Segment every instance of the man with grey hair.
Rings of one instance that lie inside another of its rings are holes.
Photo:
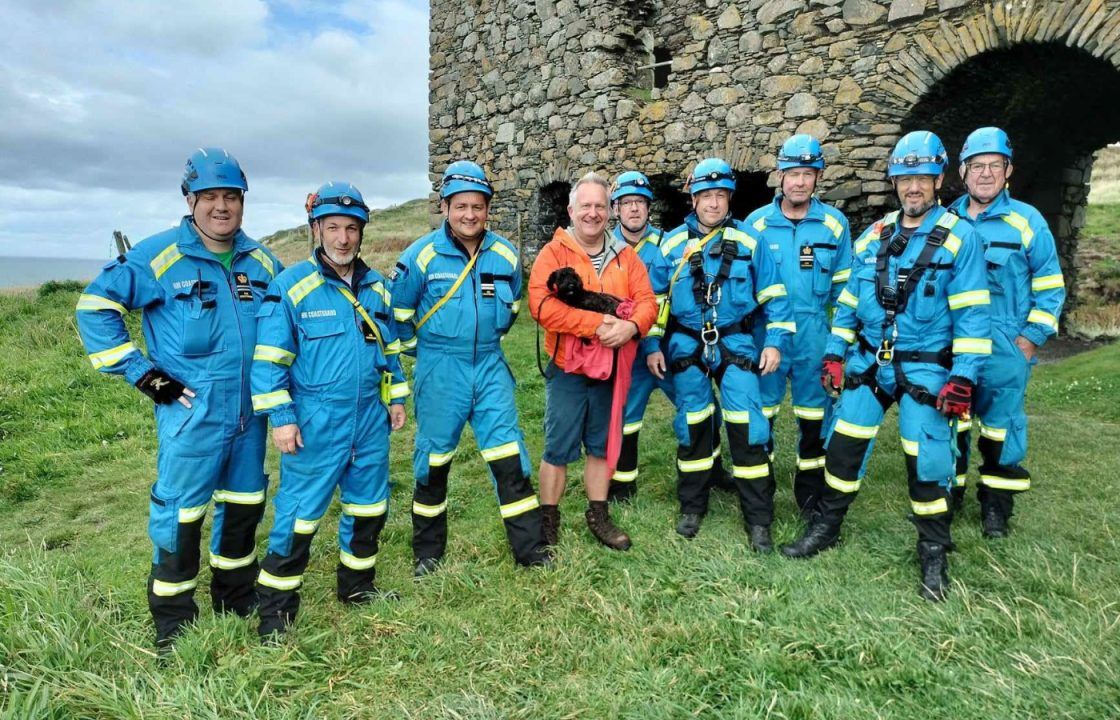
[[[558,542],[559,502],[565,488],[568,464],[579,459],[582,447],[586,452],[584,479],[589,505],[585,518],[592,533],[603,545],[618,550],[630,549],[630,538],[615,526],[609,517],[607,495],[611,474],[606,449],[613,390],[613,372],[591,374],[587,365],[577,369],[572,350],[582,354],[598,346],[612,351],[645,334],[656,320],[656,303],[643,262],[627,243],[611,237],[607,232],[609,214],[607,181],[593,172],[580,177],[571,190],[568,208],[571,226],[557,229],[551,241],[542,248],[533,266],[529,283],[530,311],[546,332],[545,345],[551,356],[546,372],[545,447],[540,470],[540,497],[545,541],[552,546]],[[585,289],[609,294],[632,303],[629,319],[569,306],[549,290],[548,281],[554,271],[568,267],[577,274]]]

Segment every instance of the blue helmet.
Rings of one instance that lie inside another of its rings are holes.
[[[781,171],[797,167],[805,167],[823,170],[825,166],[823,153],[820,142],[813,136],[806,134],[795,134],[782,144],[777,159],[777,169]]]
[[[961,152],[960,162],[964,163],[972,157],[981,154],[991,153],[1004,155],[1010,162],[1012,158],[1012,145],[1006,132],[997,127],[983,127],[973,131],[966,139]]]
[[[187,160],[181,185],[183,195],[209,189],[232,188],[247,192],[247,180],[237,160],[223,148],[208,147],[197,149]]]
[[[902,137],[891,152],[888,162],[888,177],[908,175],[940,175],[948,164],[947,151],[938,136],[929,131],[913,131]]]
[[[450,163],[444,172],[439,189],[440,199],[446,199],[457,193],[464,192],[479,192],[483,194],[489,199],[493,194],[493,188],[479,165],[470,161],[461,160]]]
[[[700,161],[695,167],[688,179],[687,185],[690,194],[695,195],[703,191],[711,189],[725,189],[731,192],[735,191],[735,175],[730,165],[724,160],[717,158],[708,158]]]
[[[629,195],[638,195],[652,202],[653,196],[650,180],[642,173],[638,171],[626,171],[619,175],[615,180],[610,197],[611,203]]]
[[[330,181],[321,186],[314,194],[308,196],[306,206],[309,222],[324,217],[334,215],[343,215],[356,218],[364,225],[369,220],[369,210],[359,190],[353,185],[346,181]]]

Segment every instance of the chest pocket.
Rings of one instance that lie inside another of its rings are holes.
[[[317,385],[335,381],[334,373],[329,372],[332,366],[340,366],[349,360],[344,357],[343,336],[345,329],[342,319],[336,318],[305,320],[298,327],[300,339],[299,356],[302,365],[314,370]]]
[[[181,324],[182,352],[184,356],[197,357],[208,355],[223,349],[220,319],[217,304],[217,288],[214,283],[207,281],[200,281],[174,295],[174,305]]]
[[[831,289],[831,284],[832,275],[831,270],[837,248],[830,244],[813,244],[814,261],[813,266],[810,270],[813,274],[811,287],[816,296],[829,296]]]
[[[923,322],[932,320],[939,315],[948,311],[948,306],[945,288],[948,277],[946,269],[938,269],[935,262],[933,266],[926,268],[919,282],[915,284],[908,302],[908,306],[916,319]],[[940,250],[938,256],[942,255]]]
[[[1011,295],[1015,289],[1009,271],[1013,260],[1013,256],[1018,250],[1020,245],[1008,243],[994,243],[985,249],[984,256],[987,268],[987,278],[990,291],[992,295]]]
[[[755,295],[755,288],[750,272],[751,260],[750,256],[741,256],[732,261],[727,279],[723,283],[723,304],[732,303],[735,309],[752,308],[758,304]]]
[[[436,336],[452,338],[457,337],[462,323],[463,303],[464,294],[470,292],[472,287],[472,279],[467,277],[453,295],[447,298],[436,312],[432,314],[422,328]],[[429,283],[428,296],[431,302],[426,305],[429,309],[448,294],[454,284],[454,280],[440,280]]]

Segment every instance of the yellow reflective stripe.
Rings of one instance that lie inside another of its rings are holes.
[[[761,232],[765,230],[766,226],[765,216],[759,218],[753,223],[753,227],[758,231]]]
[[[698,411],[686,412],[686,423],[690,425],[696,424],[712,416],[715,407],[713,403],[709,403],[706,407]]]
[[[837,240],[843,235],[843,226],[840,221],[830,215],[826,214],[824,217],[824,224],[832,233]]]
[[[678,459],[677,462],[678,469],[683,472],[695,472],[709,470],[714,466],[714,458],[710,457],[694,460],[684,460]]]
[[[183,257],[176,244],[172,244],[155,257],[149,264],[157,280],[174,264]]]
[[[835,431],[850,437],[860,439],[874,439],[880,426],[866,426],[858,425],[841,419],[836,421]]]
[[[437,505],[427,505],[414,501],[412,507],[412,512],[417,515],[430,518],[439,516],[447,511],[447,501],[442,502]]]
[[[771,322],[766,325],[766,330],[779,329],[784,329],[791,333],[796,333],[797,329],[795,322]]]
[[[770,468],[769,464],[761,464],[763,465],[743,466],[733,465],[732,469],[734,477],[744,479],[757,479],[766,477],[770,473]]]
[[[481,450],[481,455],[487,462],[491,462],[520,454],[520,445],[516,440],[499,446]]]
[[[797,466],[798,470],[807,470],[820,469],[825,467],[825,456],[814,458],[797,458]]]
[[[947,500],[943,497],[936,500],[930,501],[919,501],[911,500],[911,504],[914,515],[921,516],[929,516],[939,514],[947,513],[949,509]]]
[[[971,306],[990,304],[990,291],[986,290],[977,290],[954,294],[948,296],[948,303],[951,310],[955,310]]]
[[[687,231],[682,231],[664,240],[660,248],[662,255],[668,258],[673,249],[688,239]]]
[[[167,597],[176,595],[196,589],[197,583],[197,578],[186,581],[175,583],[154,579],[152,589],[153,594],[162,597]]]
[[[774,297],[786,296],[787,292],[786,287],[781,283],[777,283],[767,287],[756,293],[756,300],[759,304],[763,304]]]
[[[972,429],[972,418],[958,420],[957,427],[958,433],[967,431]]]
[[[417,339],[414,335],[414,337],[402,341],[402,350],[411,350],[416,348],[417,344]]]
[[[652,326],[647,334],[648,337],[659,337],[664,335],[664,329],[660,326],[656,324]]]
[[[309,520],[297,518],[294,524],[294,532],[298,534],[311,534],[315,533],[320,523],[321,518]]]
[[[398,338],[389,343],[385,347],[385,355],[391,355],[400,354],[402,347],[401,342]]]
[[[292,364],[296,357],[294,353],[279,347],[259,344],[255,346],[253,360],[260,360],[288,366]]]
[[[992,440],[1001,442],[1005,441],[1007,430],[1004,428],[1000,428],[989,426],[981,422],[980,425],[980,430],[981,436]]]
[[[807,420],[823,420],[825,411],[824,408],[817,408],[802,406],[794,406],[793,409],[796,417]]]
[[[259,573],[257,580],[259,584],[279,590],[286,591],[290,591],[298,589],[302,583],[302,575],[290,576],[282,577],[273,575],[262,569]]]
[[[756,240],[749,234],[733,227],[725,227],[723,236],[724,238],[733,240],[743,245],[753,252],[754,252],[757,246]]]
[[[436,252],[434,248],[434,242],[431,242],[420,250],[417,256],[416,265],[422,271],[426,271],[426,269],[431,260],[436,256]]]
[[[536,495],[531,495],[523,499],[502,505],[499,508],[500,514],[503,519],[510,519],[535,509],[539,508],[539,501]]]
[[[628,471],[620,471],[616,470],[612,477],[613,481],[626,483],[636,481],[638,474],[638,469]]]
[[[515,314],[519,313],[521,305],[521,298],[516,299],[511,305],[511,312]]]
[[[843,339],[850,344],[856,341],[856,335],[854,331],[849,329],[833,326],[831,329],[831,333]]]
[[[768,419],[772,418],[778,415],[780,411],[780,405],[774,405],[772,406],[764,406],[762,409],[763,415]]]
[[[350,553],[340,550],[340,563],[349,568],[355,570],[368,570],[376,566],[377,555],[375,554],[367,558],[360,558]]]
[[[314,290],[324,284],[325,279],[318,271],[301,280],[290,288],[286,293],[295,307],[309,294]]]
[[[255,412],[266,410],[280,405],[286,403],[292,403],[289,392],[285,389],[268,393],[252,395],[251,399],[253,408]]]
[[[871,242],[879,239],[879,232],[873,232],[857,242],[854,247],[854,251],[857,255],[865,251]]]
[[[260,263],[269,274],[271,276],[275,277],[275,266],[271,258],[263,251],[259,249],[255,249],[248,254]]]
[[[955,338],[952,345],[952,353],[970,353],[975,354],[990,355],[992,350],[992,342],[990,338]]]
[[[1037,277],[1032,279],[1031,286],[1032,291],[1037,292],[1050,289],[1064,288],[1064,276],[1060,273],[1058,274]]]
[[[846,289],[844,289],[839,296],[837,300],[838,303],[846,305],[854,309],[858,308],[858,304],[859,302],[858,297],[853,294]]]
[[[198,506],[182,508],[178,509],[178,522],[185,523],[195,522],[205,516],[206,511],[210,503],[206,503]]]
[[[91,354],[88,356],[94,369],[99,369],[103,367],[112,367],[131,354],[135,352],[139,352],[133,343],[130,341],[110,349]]]
[[[961,238],[954,234],[949,234],[944,243],[943,242],[943,247],[951,253],[955,257],[958,253],[962,242]]]
[[[633,434],[639,432],[643,426],[643,421],[638,421],[636,422],[624,424],[623,429],[623,434]]]
[[[955,483],[954,483],[956,487],[965,487],[967,483],[967,474],[958,474],[955,478]]]
[[[724,409],[722,413],[724,421],[739,424],[746,424],[750,422],[749,411],[736,411]]]
[[[379,281],[374,283],[370,286],[373,291],[382,298],[386,306],[391,307],[392,303],[392,299],[390,291],[384,287],[385,286]]]
[[[256,560],[256,552],[254,547],[253,553],[241,558],[229,558],[218,555],[210,555],[210,567],[226,570],[231,570],[249,566]]]
[[[1007,215],[1001,217],[1004,221],[1020,232],[1022,245],[1028,249],[1033,239],[1033,232],[1030,227],[1027,218],[1020,214],[1013,211]]]
[[[518,260],[517,255],[511,250],[504,245],[496,242],[495,244],[491,246],[490,250],[496,253],[509,262],[511,266],[516,267]]]
[[[249,492],[241,492],[229,490],[217,490],[212,494],[212,499],[215,503],[220,502],[243,505],[250,505],[259,504],[265,502],[266,494],[264,490]]]
[[[721,447],[717,445],[714,449],[712,456],[713,460],[719,459],[721,455]]]
[[[828,485],[839,492],[848,493],[853,493],[858,491],[861,484],[860,480],[849,481],[839,478],[827,471],[825,469],[825,480]]]
[[[415,314],[415,309],[411,308],[394,308],[393,312],[395,320],[401,322],[405,322],[411,319]]]
[[[1051,328],[1056,332],[1058,331],[1058,320],[1052,313],[1037,309],[1032,309],[1028,315],[1027,320],[1028,323],[1036,323],[1044,325]]]
[[[905,454],[917,457],[919,450],[919,445],[917,441],[912,440],[902,437],[901,440],[901,444]]]
[[[451,461],[457,451],[453,450],[451,452],[443,453],[429,453],[429,466],[441,466],[446,464]]]
[[[385,514],[388,507],[388,499],[370,504],[342,503],[341,510],[343,514],[355,517],[377,517]]]
[[[395,383],[390,386],[390,399],[393,400],[407,397],[410,393],[410,389],[407,382],[400,383]]]
[[[996,489],[1015,491],[1025,491],[1030,489],[1030,478],[1007,478],[991,475],[981,475],[980,480],[982,485]]]
[[[84,293],[80,295],[76,308],[77,311],[88,311],[111,310],[119,313],[123,315],[129,311],[121,304],[104,297],[92,294],[86,294]]]
[[[849,268],[837,272],[833,274],[832,279],[833,284],[845,282],[849,280],[851,271]]]

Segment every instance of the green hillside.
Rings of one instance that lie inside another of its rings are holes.
[[[574,482],[563,503],[564,522],[557,565],[552,571],[522,571],[511,564],[489,479],[468,432],[451,474],[449,562],[420,583],[410,579],[411,424],[392,441],[392,503],[378,564],[380,586],[400,592],[401,600],[347,610],[334,601],[337,507],[324,519],[306,578],[303,611],[289,644],[260,648],[252,623],[215,617],[209,609],[207,569],[199,580],[202,617],[166,664],[154,658],[144,586],[150,555],[145,522],[156,447],[149,402],[134,389],[91,370],[75,337],[75,288],[51,286],[41,293],[0,296],[0,714],[12,718],[685,718],[1108,718],[1120,707],[1120,519],[1110,501],[1120,495],[1119,345],[1038,368],[1029,400],[1035,489],[1018,503],[1011,539],[984,542],[972,498],[957,523],[951,599],[939,606],[918,599],[915,547],[894,413],[884,422],[868,478],[846,526],[846,543],[815,560],[796,562],[749,553],[736,501],[718,493],[700,535],[691,543],[675,535],[674,445],[665,398],[656,397],[642,435],[643,466],[638,500],[616,514],[636,543],[628,554],[597,547],[584,526],[582,489]],[[506,342],[531,455],[540,458],[544,385],[535,368],[533,325],[523,316]],[[799,532],[789,491],[794,464],[789,406],[780,417],[776,538],[785,542]],[[276,456],[270,451],[267,467],[276,483]],[[263,553],[270,516],[258,535]]]

